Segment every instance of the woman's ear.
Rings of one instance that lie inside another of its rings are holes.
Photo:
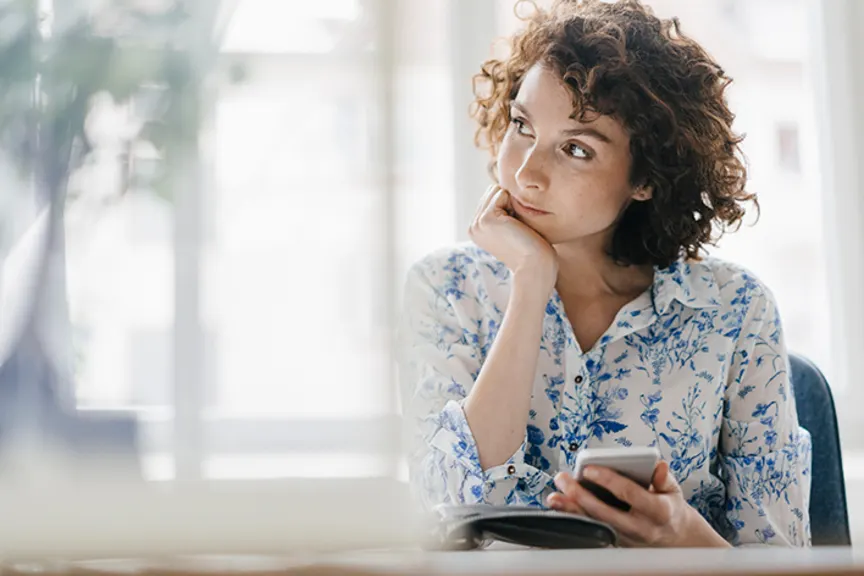
[[[651,199],[653,195],[653,188],[649,185],[645,184],[640,186],[636,188],[633,194],[632,198],[637,201],[646,201]]]

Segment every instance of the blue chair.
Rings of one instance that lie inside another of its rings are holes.
[[[851,546],[841,449],[834,401],[828,384],[823,374],[811,361],[799,355],[790,354],[790,377],[796,401],[799,424],[811,433],[813,446],[811,499],[809,508],[811,525],[812,540],[813,546]]]

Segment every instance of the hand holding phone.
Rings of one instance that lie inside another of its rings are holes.
[[[609,505],[625,511],[629,511],[630,505],[620,500],[605,488],[592,482],[585,480],[583,476],[584,469],[588,466],[599,466],[608,468],[646,488],[650,487],[655,469],[661,458],[661,454],[657,448],[647,447],[623,447],[615,448],[586,449],[578,453],[574,474],[576,480],[599,499]]]

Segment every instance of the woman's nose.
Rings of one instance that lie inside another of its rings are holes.
[[[533,188],[543,191],[548,187],[548,178],[546,164],[542,156],[542,152],[535,145],[526,155],[520,167],[515,176],[516,181],[520,188],[525,189]]]

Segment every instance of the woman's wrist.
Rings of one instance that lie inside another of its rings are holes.
[[[684,533],[687,535],[686,540],[682,545],[685,547],[726,548],[730,548],[731,544],[717,532],[699,512],[694,508],[688,506],[688,519]]]
[[[548,286],[543,283],[536,278],[527,277],[514,279],[509,298],[508,309],[536,309],[544,312],[555,284]]]
[[[512,286],[512,293],[518,295],[520,299],[533,299],[542,302],[544,308],[553,291],[557,277],[557,269],[553,266],[547,266],[538,265],[520,268],[512,272],[513,283]]]

